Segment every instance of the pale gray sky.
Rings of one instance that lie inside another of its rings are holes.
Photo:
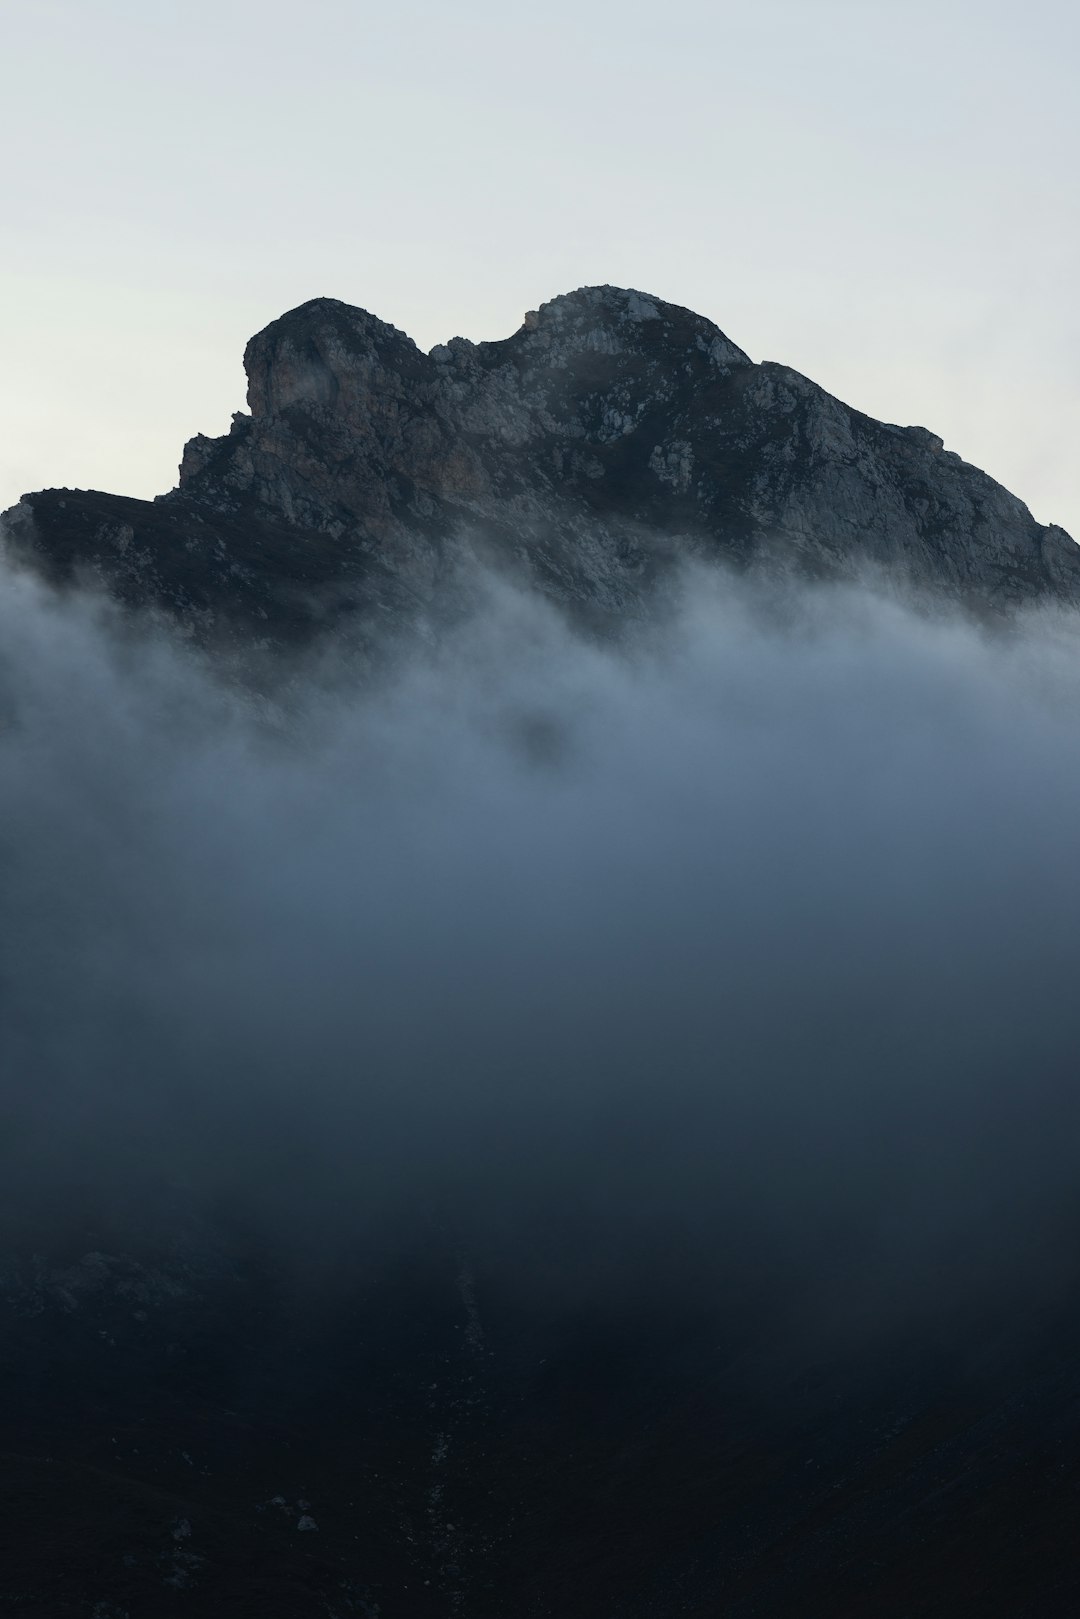
[[[360,304],[406,330],[425,348],[452,335],[503,337],[541,300],[584,283],[632,284],[711,316],[754,357],[784,360],[872,415],[930,426],[1026,499],[1038,517],[1080,533],[1080,366],[1077,78],[1080,12],[1073,0],[712,0],[620,0],[468,0],[371,5],[364,0],[0,0],[0,222],[0,507],[28,488],[68,484],[149,496],[171,486],[183,441],[197,431],[220,433],[243,402],[242,349],[249,335],[289,307],[322,293]]]

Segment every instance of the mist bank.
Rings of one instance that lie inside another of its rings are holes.
[[[468,621],[364,670],[330,654],[291,666],[270,699],[228,683],[199,653],[88,595],[58,596],[19,572],[0,579],[1,1153],[6,1217],[14,1228],[103,1222],[135,1243],[163,1238],[172,1219],[243,1217],[304,1263],[351,1244],[388,1249],[436,1230],[486,1255],[514,1287],[556,1298],[737,1294],[792,1320],[901,1322],[982,1292],[1029,1302],[1072,1284],[1077,1216],[1080,873],[1074,854],[1080,797],[1080,665],[1075,615],[1044,609],[990,633],[950,615],[927,617],[861,587],[752,586],[714,570],[685,573],[667,611],[611,646],[588,641],[540,598],[486,579]]]

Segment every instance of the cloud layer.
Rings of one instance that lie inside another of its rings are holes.
[[[240,1210],[301,1250],[451,1228],[531,1290],[728,1290],[803,1323],[903,1320],[968,1292],[1054,1289],[1070,1275],[1080,1137],[1076,973],[1080,927],[1080,677],[1074,621],[1043,614],[994,637],[953,619],[927,619],[858,589],[753,593],[720,575],[689,576],[666,618],[613,648],[585,643],[544,604],[491,583],[469,623],[371,675],[326,661],[293,675],[272,702],[229,687],[193,654],[77,598],[60,602],[20,575],[0,580],[0,877],[5,901],[0,966],[5,1200],[9,1219],[110,1216],[150,1229],[172,1199]]]

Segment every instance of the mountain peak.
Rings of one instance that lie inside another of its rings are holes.
[[[782,364],[754,364],[710,319],[634,288],[582,286],[543,303],[506,339],[475,344],[458,337],[424,355],[409,336],[365,310],[328,297],[313,298],[272,322],[246,346],[249,409],[223,438],[196,437],[186,447],[178,489],[152,503],[67,491],[28,495],[8,525],[25,557],[55,580],[92,572],[123,600],[172,612],[200,635],[308,636],[330,625],[400,617],[437,601],[464,552],[507,567],[595,624],[643,611],[657,575],[683,558],[822,577],[853,577],[870,569],[988,613],[1041,597],[1080,604],[1080,552],[1061,530],[1041,527],[1019,499],[947,450],[932,431],[877,423]]]
[[[531,330],[548,324],[557,325],[576,320],[599,318],[623,324],[662,319],[661,309],[673,308],[640,291],[605,284],[579,288],[551,299],[526,315],[524,325]]]
[[[308,301],[283,315],[253,337],[245,349],[244,364],[248,379],[248,406],[254,416],[270,416],[298,404],[330,404],[337,398],[346,379],[373,368],[410,369],[425,358],[409,336],[363,309],[325,296]]]
[[[726,367],[751,364],[749,358],[712,322],[691,311],[635,289],[600,285],[583,287],[555,298],[526,313],[517,338],[531,337],[535,343],[588,352],[614,352],[621,348],[658,351],[690,346],[711,352],[715,363]]]

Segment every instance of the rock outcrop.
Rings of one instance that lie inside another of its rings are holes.
[[[527,315],[520,330],[503,341],[474,344],[459,337],[424,354],[407,336],[358,308],[321,297],[285,315],[251,340],[245,354],[249,407],[223,439],[196,437],[185,447],[178,488],[152,502],[60,488],[29,495],[6,517],[10,543],[55,582],[90,576],[125,602],[162,609],[204,640],[253,635],[273,641],[304,640],[324,627],[394,618],[435,602],[463,555],[477,555],[522,574],[550,596],[600,621],[640,610],[657,575],[680,557],[723,560],[730,565],[843,577],[871,567],[986,612],[1041,597],[1080,602],[1080,550],[1061,529],[1039,525],[1019,499],[951,452],[929,430],[875,422],[783,365],[753,362],[708,319],[637,292],[596,286],[558,297]]]

